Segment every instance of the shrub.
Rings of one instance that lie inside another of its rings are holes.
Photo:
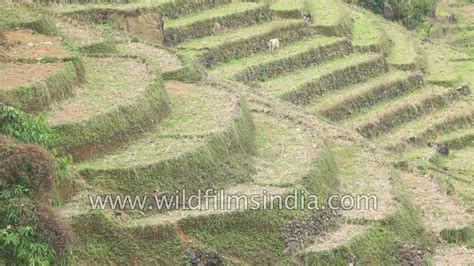
[[[29,143],[37,143],[46,148],[50,147],[52,143],[52,131],[46,121],[41,117],[36,117],[30,116],[12,107],[6,106],[0,106],[0,134],[5,134],[13,137],[22,142]]]
[[[436,7],[438,0],[356,0],[354,2],[361,6],[370,10],[375,13],[384,15],[388,19],[390,19],[401,23],[408,28],[412,29],[416,27],[422,23],[427,15],[431,13]],[[392,8],[392,12],[387,13],[385,10],[385,3]]]
[[[57,258],[63,258],[67,257],[68,253],[68,246],[72,243],[73,239],[72,231],[66,223],[65,223],[55,215],[50,205],[42,202],[36,204],[33,215],[37,221],[39,232],[41,239],[43,239],[55,250]]]
[[[17,144],[10,138],[3,136],[0,139],[4,142],[0,144],[0,178],[7,181],[8,184],[17,184],[34,190],[40,193],[48,192],[52,189],[53,179],[57,174],[57,169],[54,158],[42,147],[36,144]]]
[[[56,253],[47,244],[41,240],[37,230],[36,219],[32,214],[34,207],[31,198],[28,194],[29,190],[17,185],[9,186],[0,192],[0,215],[1,219],[0,224],[0,256],[6,259],[6,264],[17,265],[50,265]]]

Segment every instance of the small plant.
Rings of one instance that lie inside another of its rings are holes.
[[[22,142],[29,143],[37,143],[48,149],[52,146],[52,130],[44,119],[43,117],[36,117],[30,116],[12,107],[7,106],[3,108],[3,113],[0,113],[0,133],[3,134],[9,135],[13,137]]]
[[[37,221],[32,214],[34,207],[29,194],[29,190],[17,185],[9,186],[0,193],[0,215],[1,219],[0,240],[0,254],[7,259],[7,263],[18,265],[50,265],[55,256],[54,250],[45,242],[40,239],[37,229]]]

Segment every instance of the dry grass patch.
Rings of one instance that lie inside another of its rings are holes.
[[[48,117],[48,122],[53,125],[72,123],[76,123],[104,113],[122,105],[130,103],[135,99],[142,95],[149,84],[154,80],[154,76],[146,64],[134,59],[122,58],[84,58],[87,82],[83,85],[75,89],[75,97],[63,103],[52,106],[51,111]]]

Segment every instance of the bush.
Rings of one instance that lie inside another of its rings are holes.
[[[48,244],[41,240],[37,230],[36,221],[35,217],[32,215],[34,208],[32,201],[28,194],[29,190],[17,185],[8,187],[0,192],[0,215],[1,219],[0,224],[0,257],[5,258],[7,265],[47,265],[51,264],[55,255],[54,250],[49,247]]]
[[[3,136],[0,139],[3,143],[0,143],[0,179],[6,180],[7,184],[17,184],[32,189],[40,194],[49,192],[51,190],[54,178],[57,174],[57,169],[54,157],[51,156],[50,153],[40,146],[36,144],[17,144],[10,138]]]
[[[6,106],[0,106],[0,134],[5,134],[13,137],[22,142],[29,143],[37,143],[46,148],[50,147],[52,143],[52,130],[43,118],[30,116],[12,107]]]
[[[356,0],[354,2],[361,6],[370,10],[375,13],[384,15],[388,19],[396,21],[406,26],[407,28],[412,29],[416,27],[422,23],[427,15],[436,8],[436,5],[439,0]],[[386,7],[385,2],[387,5]]]

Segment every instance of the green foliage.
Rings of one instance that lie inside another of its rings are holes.
[[[50,148],[52,144],[52,131],[51,129],[43,117],[39,116],[31,116],[20,111],[12,107],[5,107],[3,111],[0,115],[0,121],[2,121],[0,128],[0,133],[10,135],[14,137],[18,140],[22,142],[29,143],[37,143],[41,145],[46,148]]]
[[[363,7],[368,9],[378,14],[383,14],[386,18],[400,22],[408,28],[412,29],[423,23],[425,18],[436,6],[438,0],[358,0],[357,3]],[[393,10],[393,14],[387,14],[384,9],[384,4],[387,3]]]
[[[37,222],[33,214],[33,204],[28,194],[29,190],[25,189],[20,186],[11,186],[0,192],[0,221],[1,225],[0,234],[0,254],[7,259],[8,263],[20,265],[49,265],[52,261],[55,255],[54,250],[49,247],[46,243],[40,240],[36,226]]]
[[[474,224],[469,226],[457,229],[453,228],[448,229],[444,229],[441,233],[441,237],[445,240],[450,244],[462,245],[466,245],[471,248],[474,248]]]
[[[59,181],[66,179],[69,175],[69,168],[73,161],[71,156],[69,155],[62,157],[56,149],[52,148],[53,140],[52,130],[46,121],[43,116],[32,116],[25,113],[12,107],[7,106],[3,108],[3,113],[0,112],[0,121],[2,122],[0,126],[0,134],[4,134],[9,135],[21,142],[28,143],[37,143],[49,150],[56,159]]]

